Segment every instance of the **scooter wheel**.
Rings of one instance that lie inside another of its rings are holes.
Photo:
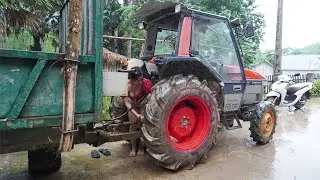
[[[303,95],[302,96],[300,99],[294,106],[296,109],[300,109],[304,107],[305,103],[306,103],[308,98],[307,97],[305,94]]]

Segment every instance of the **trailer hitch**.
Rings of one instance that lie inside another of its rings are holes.
[[[224,115],[223,115],[224,117],[222,119],[223,123],[227,130],[231,130],[238,129],[242,128],[242,126],[238,117],[239,116],[235,114],[233,117],[231,117],[234,122],[234,118],[236,120],[237,124],[237,126],[235,126],[229,127],[226,116]]]
[[[125,133],[121,133],[107,132],[103,130],[95,130],[97,131],[93,131],[87,132],[85,134],[85,140],[87,144],[92,145],[95,147],[97,147],[107,142],[113,142],[125,140],[137,139],[141,137],[141,133],[140,131],[134,132]]]

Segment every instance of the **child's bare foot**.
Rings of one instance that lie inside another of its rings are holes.
[[[133,157],[137,155],[136,152],[136,150],[132,150],[129,154],[129,156]]]
[[[144,155],[144,149],[139,149],[137,153],[138,156],[140,156]]]

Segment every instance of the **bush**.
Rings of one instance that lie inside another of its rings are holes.
[[[111,97],[105,96],[103,99],[103,103],[102,118],[104,119],[108,119],[110,118],[109,109],[111,101]]]
[[[311,93],[315,95],[320,95],[320,80],[316,80],[313,85],[312,90],[311,88]]]

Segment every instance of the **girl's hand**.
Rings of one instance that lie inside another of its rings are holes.
[[[140,122],[141,121],[144,119],[144,116],[140,114],[138,114],[137,118]]]

